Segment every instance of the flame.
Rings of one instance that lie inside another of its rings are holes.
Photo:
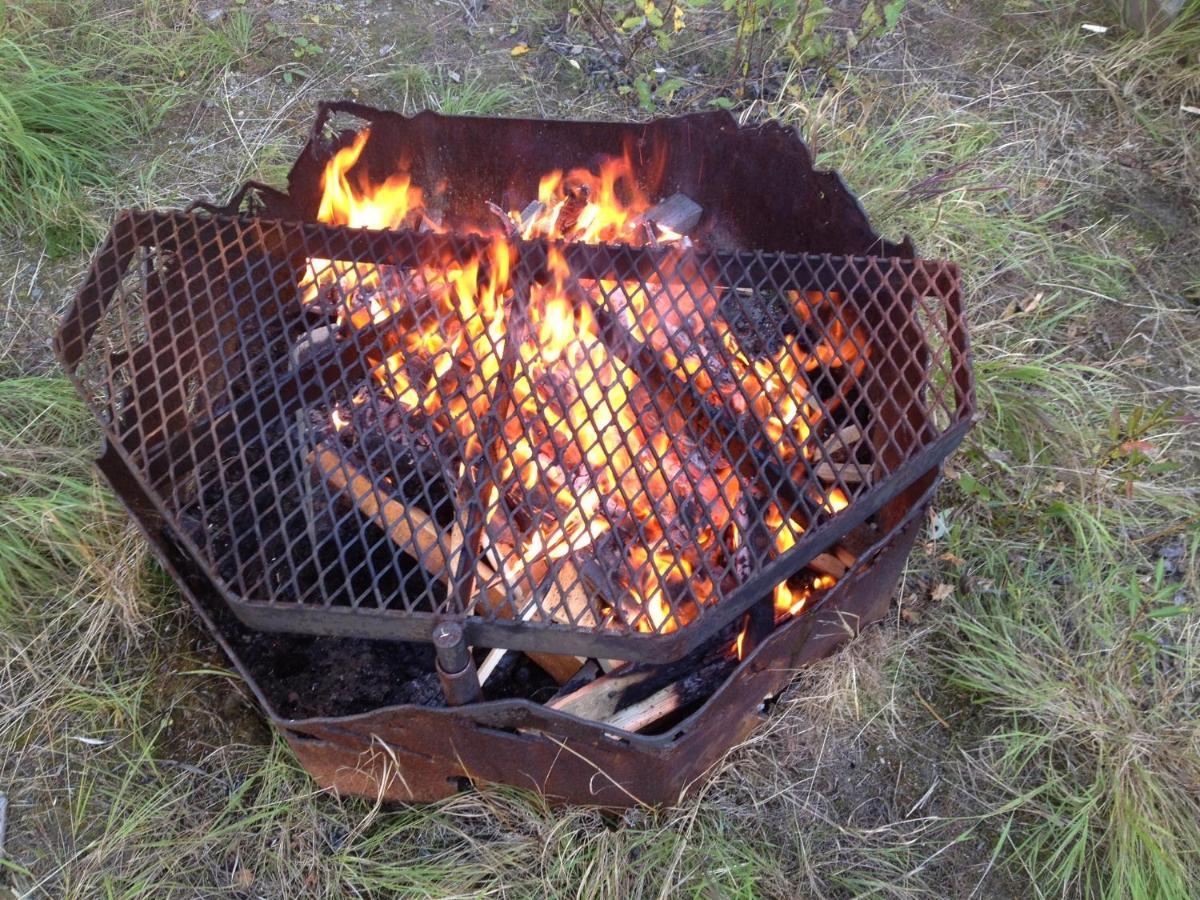
[[[358,133],[351,145],[336,152],[325,168],[322,178],[322,196],[317,217],[323,223],[364,228],[397,228],[403,225],[410,209],[421,209],[423,205],[421,189],[412,186],[408,173],[393,174],[380,184],[369,183],[365,172],[359,172],[352,183],[349,173],[358,162],[370,136],[370,130],[366,129]]]
[[[789,337],[767,358],[747,354],[720,314],[715,292],[683,290],[683,281],[696,277],[676,254],[662,266],[660,280],[620,282],[577,277],[556,241],[681,244],[686,238],[662,227],[651,237],[640,223],[652,203],[643,184],[655,182],[625,154],[588,169],[550,172],[540,180],[537,206],[528,214],[507,212],[522,239],[548,238],[546,279],[518,290],[513,282],[514,244],[494,230],[477,257],[434,261],[411,268],[310,257],[300,284],[302,300],[328,311],[345,333],[370,330],[368,358],[377,388],[406,410],[429,418],[436,430],[456,436],[461,461],[494,451],[496,483],[488,509],[488,542],[506,569],[535,584],[551,570],[551,562],[611,539],[624,555],[612,578],[627,595],[608,599],[616,618],[638,631],[666,633],[685,626],[735,578],[733,562],[746,536],[737,516],[749,488],[728,458],[701,445],[601,338],[596,316],[601,307],[631,335],[657,352],[674,377],[694,385],[708,402],[754,418],[781,461],[802,479],[812,434],[828,407],[809,397],[810,373],[842,366],[861,371],[864,336],[839,318],[837,294],[789,292],[786,296],[801,320],[822,317],[828,339],[813,347]],[[319,222],[368,229],[439,228],[426,213],[426,195],[403,170],[373,181],[367,167],[370,132],[364,130],[329,160],[323,175]],[[776,588],[774,602],[778,615],[798,615],[816,592],[829,589],[819,578]],[[765,517],[779,556],[793,547],[805,527],[770,506]],[[483,446],[480,423],[498,412],[498,444]],[[535,497],[541,518],[508,516],[523,497]],[[849,503],[842,491],[832,490],[823,505],[834,512]],[[335,408],[331,420],[340,431],[348,420]],[[685,541],[677,537],[684,515],[690,520]],[[511,373],[501,373],[504,359],[511,359]],[[745,631],[734,645],[740,659]]]
[[[630,153],[628,149],[623,157],[607,159],[600,164],[598,173],[580,167],[569,172],[555,171],[543,177],[539,183],[538,198],[542,209],[527,222],[521,222],[521,212],[514,211],[509,214],[521,229],[521,236],[528,240],[536,237],[561,238],[571,241],[589,243],[622,241],[640,243],[645,240],[645,235],[636,233],[635,224],[638,216],[652,205],[637,180]]]

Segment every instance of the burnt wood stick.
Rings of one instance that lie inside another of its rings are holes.
[[[551,703],[556,699],[570,695],[592,681],[601,674],[602,670],[597,660],[588,660],[582,668],[568,681],[560,686],[559,690],[551,699]]]
[[[519,237],[519,228],[505,210],[495,203],[491,201],[486,201],[486,206],[491,213],[498,219],[507,237],[511,238],[515,238]]]
[[[692,674],[713,664],[728,672],[736,665],[736,660],[721,657],[713,662],[714,645],[709,644],[706,651],[697,651],[676,662],[663,665],[641,664],[627,664],[599,677],[572,693],[555,697],[546,705],[550,708],[593,721],[606,721],[619,711],[649,698],[663,689]],[[726,645],[722,643],[719,652],[723,652]]]
[[[605,724],[630,732],[642,731],[660,720],[692,703],[705,699],[713,694],[736,664],[732,660],[719,659],[689,673],[638,702],[622,708],[603,720]]]
[[[319,474],[335,489],[346,493],[359,511],[381,528],[399,549],[418,560],[429,573],[444,581],[449,575],[449,565],[443,545],[453,553],[452,540],[443,534],[432,518],[418,508],[406,505],[393,498],[384,487],[376,485],[338,452],[323,443],[308,456]],[[512,615],[507,593],[489,567],[480,561],[476,574],[489,608],[503,619]],[[560,683],[568,681],[584,662],[576,657],[553,654],[529,653],[530,658]],[[381,504],[376,497],[376,490],[384,496]]]
[[[262,422],[289,415],[296,407],[316,403],[324,399],[330,387],[343,381],[352,383],[368,376],[374,367],[391,352],[393,339],[387,334],[417,323],[410,311],[402,311],[382,322],[369,325],[347,337],[336,338],[316,345],[296,362],[289,351],[279,358],[276,366],[254,377],[243,390],[228,389],[229,401],[213,410],[190,427],[165,441],[160,451],[147,461],[147,476],[156,485],[184,460],[205,458],[220,453],[228,440],[251,440],[261,428]]]
[[[520,229],[523,234],[546,210],[546,206],[541,200],[533,200],[524,208],[520,215]]]

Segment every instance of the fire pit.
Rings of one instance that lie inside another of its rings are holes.
[[[817,172],[796,133],[775,125],[740,128],[723,112],[636,125],[401,116],[351,104],[325,104],[284,191],[250,183],[224,208],[199,203],[187,212],[126,212],[116,221],[57,337],[56,353],[105,428],[100,467],[272,718],[318,781],[344,791],[416,801],[444,796],[472,779],[533,787],[555,798],[613,806],[670,800],[750,730],[797,666],[826,653],[884,611],[945,458],[969,428],[974,402],[958,275],[953,264],[915,259],[911,245],[880,240],[836,174]]]

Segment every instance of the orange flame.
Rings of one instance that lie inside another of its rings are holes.
[[[662,282],[613,282],[575,277],[559,247],[549,245],[546,283],[532,284],[519,305],[512,282],[513,245],[496,233],[481,257],[402,270],[393,266],[310,258],[301,286],[305,302],[329,304],[343,329],[373,328],[388,348],[370,361],[380,389],[406,409],[429,416],[437,430],[457,435],[466,458],[482,452],[477,424],[494,405],[505,345],[516,341],[508,409],[501,411],[497,491],[488,511],[491,546],[535,580],[550,570],[549,562],[595,544],[616,528],[639,537],[626,545],[623,570],[615,575],[634,603],[614,610],[629,626],[645,632],[667,633],[686,625],[719,591],[699,559],[732,558],[744,539],[735,521],[746,487],[729,461],[719,456],[698,469],[689,458],[698,450],[626,363],[609,353],[598,333],[597,312],[602,306],[634,336],[658,352],[675,377],[692,382],[711,402],[754,417],[784,463],[803,473],[809,437],[821,418],[821,406],[809,399],[807,374],[824,367],[862,367],[863,335],[835,320],[828,340],[811,349],[787,338],[769,359],[748,355],[718,312],[718,298],[707,291],[699,302],[672,280],[690,275],[668,269]],[[638,223],[651,204],[628,152],[595,168],[551,172],[540,181],[537,208],[525,222],[517,211],[508,213],[524,239],[641,243],[650,240]],[[324,172],[318,218],[323,223],[373,229],[434,226],[425,209],[426,196],[403,171],[373,182],[363,159],[371,134],[365,130],[330,159]],[[536,527],[519,529],[507,520],[505,496],[536,492],[547,513]],[[803,586],[779,585],[773,598],[778,615],[796,615],[825,584],[819,578]],[[771,506],[765,519],[775,536],[775,555],[789,551],[805,528]],[[837,295],[793,292],[787,295],[802,320],[829,310]],[[685,504],[703,522],[691,532],[693,547],[682,549],[669,538]],[[733,376],[734,388],[713,382],[712,352]],[[833,490],[824,506],[834,512],[849,503],[842,491]],[[659,228],[656,243],[679,241],[681,236]],[[719,347],[695,338],[716,333]],[[334,410],[335,427],[345,428],[345,416]],[[744,630],[734,648],[741,657]]]

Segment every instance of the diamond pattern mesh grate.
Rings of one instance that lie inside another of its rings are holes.
[[[501,250],[487,237],[371,231],[194,213],[130,212],[118,219],[58,337],[58,354],[179,541],[199,559],[241,618],[261,628],[425,640],[437,620],[461,619],[476,643],[637,658],[694,645],[739,615],[939,462],[963,436],[973,411],[973,390],[957,269],[940,261],[511,242]]]

